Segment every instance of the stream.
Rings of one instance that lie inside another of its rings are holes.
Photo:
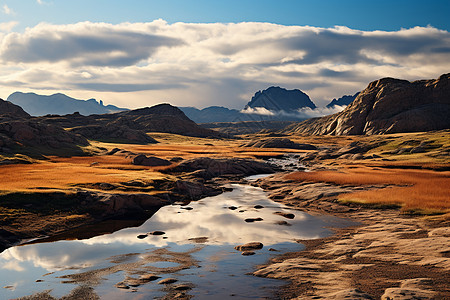
[[[128,228],[86,239],[67,238],[63,240],[22,245],[9,248],[0,254],[0,299],[12,299],[45,291],[58,298],[67,295],[78,286],[89,286],[94,288],[94,292],[103,299],[157,299],[171,294],[176,287],[197,299],[267,299],[286,282],[272,279],[260,278],[250,275],[258,264],[264,264],[272,257],[288,251],[299,251],[304,247],[295,240],[320,238],[332,234],[330,227],[342,227],[352,225],[351,221],[329,216],[313,216],[303,212],[290,209],[270,200],[261,188],[240,184],[230,184],[234,191],[192,202],[188,205],[172,205],[163,207],[141,226]],[[265,246],[260,250],[256,250],[255,255],[244,256],[233,247],[249,242],[261,242]],[[131,280],[150,273],[160,276],[157,280],[131,285]],[[157,284],[161,280],[171,277],[179,280],[173,284]],[[296,216],[292,220],[274,212],[292,213]],[[121,282],[129,286],[125,289],[116,286]]]

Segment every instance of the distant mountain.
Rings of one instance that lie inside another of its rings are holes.
[[[359,94],[361,92],[359,92],[354,95],[345,95],[340,98],[336,99],[334,99],[325,107],[330,108],[337,105],[340,106],[346,106],[353,102]]]
[[[63,94],[59,93],[48,96],[35,94],[36,93],[27,93],[15,92],[9,96],[7,100],[23,108],[28,114],[35,116],[41,116],[51,114],[62,115],[75,113],[73,112],[78,112],[83,115],[102,114],[110,113],[127,110],[128,109],[119,108],[113,105],[109,105],[105,106],[101,100],[97,102],[95,99],[83,100],[78,100]]]
[[[312,119],[288,126],[283,133],[297,133],[319,135],[327,134],[338,135],[386,134],[391,133],[414,132],[448,129],[450,128],[450,73],[441,76],[437,79],[427,80],[409,81],[391,78],[384,78],[370,83],[367,88],[362,91],[352,103],[339,113],[324,117]]]
[[[261,107],[271,111],[283,111],[287,113],[294,113],[298,111],[298,109],[308,107],[312,109],[316,109],[316,106],[311,100],[308,95],[301,91],[297,89],[292,90],[288,90],[280,87],[276,87],[272,86],[265,90],[259,91],[253,96],[251,100],[244,109]]]

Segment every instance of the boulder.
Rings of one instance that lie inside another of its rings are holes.
[[[316,149],[318,148],[313,145],[307,144],[302,144],[296,143],[286,138],[271,138],[267,139],[251,141],[243,145],[243,147],[267,148],[283,148],[287,149],[308,150],[318,150]]]
[[[259,242],[251,242],[241,245],[239,245],[233,248],[239,251],[243,251],[258,250],[263,248],[263,244]]]
[[[267,174],[275,172],[275,168],[268,163],[247,159],[234,158],[230,159],[215,159],[204,157],[200,158],[197,158],[184,161],[177,166],[167,170],[167,172],[195,172],[192,175],[206,179],[210,179],[216,177],[224,175],[249,176],[259,174]]]
[[[159,166],[167,166],[172,164],[170,161],[156,157],[152,156],[147,157],[147,156],[143,154],[139,154],[132,159],[132,163],[133,165],[152,166],[154,167]]]

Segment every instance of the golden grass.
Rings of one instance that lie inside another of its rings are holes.
[[[425,212],[432,212],[436,211],[445,212],[450,212],[450,172],[439,172],[428,170],[379,169],[361,166],[353,169],[344,169],[337,171],[300,172],[287,175],[284,179],[298,181],[327,182],[342,185],[370,185],[375,184],[404,185],[400,186],[388,187],[380,189],[343,194],[339,196],[339,200],[345,202],[357,202],[369,204],[380,204],[387,205],[396,204],[402,206],[403,211],[408,211],[421,210]]]
[[[111,183],[119,183],[137,179],[145,181],[168,178],[170,176],[151,170],[151,167],[133,166],[122,157],[108,156],[100,157],[83,157],[61,158],[52,158],[52,160],[31,165],[10,165],[1,167],[1,172],[0,191],[5,192],[33,192],[47,190],[63,190],[71,189],[74,185],[83,184],[104,182]],[[95,162],[98,164],[91,166]]]

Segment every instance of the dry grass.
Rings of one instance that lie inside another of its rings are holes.
[[[351,169],[347,168],[340,171],[323,171],[299,173],[294,173],[286,176],[286,180],[321,182],[327,182],[342,185],[378,185],[402,185],[373,190],[340,195],[339,200],[345,202],[356,202],[368,204],[396,205],[400,205],[404,211],[421,211],[426,213],[439,212],[450,212],[450,172],[439,172],[428,170],[377,169],[363,166]]]
[[[100,157],[84,157],[62,158],[54,158],[47,162],[43,162],[31,165],[17,165],[1,166],[1,172],[0,191],[4,193],[11,192],[41,192],[47,190],[60,190],[64,191],[70,189],[74,186],[80,184],[99,183],[103,182],[112,183],[118,183],[133,180],[152,181],[158,179],[169,178],[167,175],[154,171],[149,167],[134,166],[123,157],[109,156],[104,156]],[[95,165],[91,166],[95,161]]]

